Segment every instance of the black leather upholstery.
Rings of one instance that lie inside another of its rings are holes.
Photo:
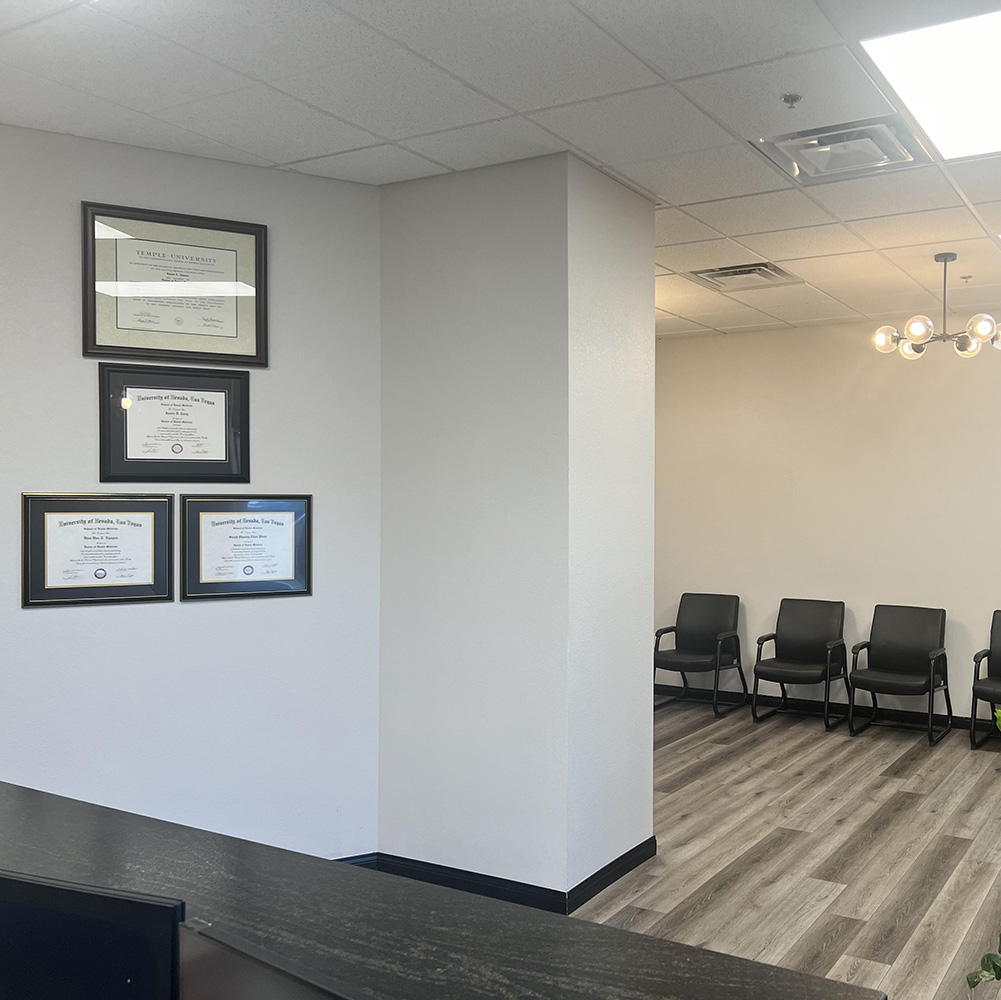
[[[655,681],[658,668],[680,673],[683,687],[682,698],[688,693],[687,673],[713,672],[713,712],[718,717],[746,703],[747,688],[740,657],[740,644],[737,628],[739,609],[739,596],[730,595],[686,593],[681,596],[676,625],[658,630],[655,638],[653,664]],[[736,668],[743,690],[742,701],[720,710],[719,688],[720,670]],[[675,649],[661,648],[661,640],[673,631]],[[678,699],[672,699],[661,703],[660,707]]]
[[[856,735],[875,721],[878,710],[877,694],[927,696],[927,734],[930,745],[936,743],[952,728],[952,709],[948,686],[947,658],[944,649],[946,618],[946,610],[911,606],[877,605],[874,612],[869,641],[853,647],[853,667],[850,675],[849,726],[852,735]],[[856,729],[854,725],[854,697],[856,690],[869,691],[872,701],[872,715],[865,724]],[[948,722],[945,727],[936,732],[933,725],[933,701],[936,690],[944,690]],[[867,647],[867,668],[858,668],[858,657]]]
[[[970,730],[971,748],[976,749],[981,746],[992,736],[999,735],[993,716],[993,709],[1001,703],[1001,610],[995,610],[992,617],[989,647],[978,652],[974,657],[974,681],[973,685]],[[978,718],[978,700],[989,701],[992,710],[986,726],[986,733],[978,742],[977,738]],[[986,672],[983,664],[986,659]]]
[[[718,634],[736,630],[739,610],[739,596],[687,593],[681,596],[676,626],[676,648],[685,651],[715,654]]]
[[[787,696],[785,684],[809,684],[824,683],[824,728],[831,729],[845,719],[844,715],[832,721],[830,714],[830,680],[834,677],[845,679],[847,674],[846,649],[843,642],[844,602],[785,598],[780,603],[775,633],[759,638],[754,674],[754,687],[752,697],[752,716],[756,722],[786,708]],[[782,696],[780,704],[774,711],[759,715],[757,708],[758,686],[760,679],[780,683]],[[763,646],[774,640],[775,657],[762,658]]]
[[[702,672],[715,670],[715,655],[706,653],[685,651],[675,649],[656,651],[654,657],[654,664],[657,669],[664,669],[689,672]],[[720,658],[720,666],[728,666],[733,664],[733,656],[729,654],[722,654]]]
[[[945,645],[946,610],[904,606],[876,605],[870,636],[870,647],[868,653],[868,668],[874,670],[928,675],[928,653]]]

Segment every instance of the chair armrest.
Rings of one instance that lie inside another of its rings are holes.
[[[847,671],[847,647],[844,638],[830,641],[826,644],[828,673],[830,673],[835,650],[839,648],[842,650],[841,664]]]
[[[773,632],[760,636],[756,641],[759,647],[763,645],[769,641],[776,640],[777,634]]]
[[[980,680],[980,675],[982,663],[985,658],[989,658],[990,654],[990,650],[986,648],[980,650],[974,654],[974,681]]]
[[[852,648],[852,670],[857,669],[858,659],[860,652],[867,650],[870,646],[870,642],[867,640],[856,644]]]
[[[655,641],[654,652],[659,651],[659,645],[661,637],[665,634],[676,632],[676,626],[669,626],[657,630],[655,634]]]
[[[940,659],[942,662],[941,676],[946,679],[947,673],[947,656],[946,649],[944,647],[929,652],[930,679],[933,687],[936,673],[936,665]]]
[[[716,638],[716,648],[717,664],[719,658],[722,654],[724,644],[729,640],[733,640],[734,644],[734,657],[738,663],[740,659],[740,644],[738,631],[736,629],[725,632],[719,633]]]

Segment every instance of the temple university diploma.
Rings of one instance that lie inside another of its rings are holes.
[[[166,389],[126,387],[126,396],[133,402],[125,412],[125,456],[127,460],[178,461],[227,461],[227,393],[222,391],[188,392]]]
[[[236,298],[231,294],[211,294],[213,285],[218,284],[220,288],[231,288],[237,279],[237,251],[137,239],[120,239],[116,242],[116,282],[121,283],[143,282],[143,295],[118,295],[117,302],[117,328],[234,338],[238,336]],[[157,283],[165,286],[162,294],[158,294]],[[167,283],[182,283],[173,288]]]
[[[200,581],[204,583],[263,580],[290,580],[295,578],[295,513],[290,510],[261,513],[201,512],[200,517]]]
[[[45,560],[46,588],[152,585],[154,581],[154,512],[45,513]]]

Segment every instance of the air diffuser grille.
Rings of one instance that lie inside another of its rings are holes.
[[[717,291],[730,292],[803,283],[801,279],[770,262],[763,262],[692,271],[685,274],[689,279]]]

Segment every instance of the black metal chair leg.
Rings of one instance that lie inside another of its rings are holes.
[[[953,717],[952,712],[951,700],[947,683],[942,688],[945,695],[947,715],[946,725],[936,732],[933,727],[933,708],[934,694],[937,689],[933,687],[929,692],[928,723],[928,739],[929,745],[934,745],[941,741],[951,730]]]
[[[847,712],[844,714],[833,717],[833,722],[830,712],[830,676],[825,679],[824,721],[825,731],[829,732],[847,720],[848,716]],[[847,679],[847,675],[841,675],[845,680],[846,692],[848,688]]]
[[[679,701],[685,700],[689,692],[688,682],[684,672],[678,671],[681,676],[683,689],[681,694],[672,698],[668,698],[654,706],[654,711]],[[656,666],[653,673],[656,677]]]
[[[977,706],[980,699],[974,698],[971,710],[970,739],[972,749],[977,749],[983,746],[993,736],[999,735],[996,730],[995,717],[996,705],[990,702],[991,711],[986,732],[978,741],[976,738]]]
[[[870,692],[872,700],[872,713],[869,719],[861,726],[856,727],[854,720],[854,708],[855,710],[854,698],[855,690],[853,685],[849,685],[849,702],[848,725],[851,736],[857,736],[871,725],[875,717],[877,710],[877,702],[875,694]]]
[[[759,679],[756,675],[754,679],[751,708],[753,722],[758,722],[766,720],[782,710],[786,707],[787,699],[787,692],[784,684],[780,682],[781,698],[779,705],[767,712],[759,715],[757,712],[757,700]]]
[[[719,687],[720,669],[718,665],[714,675],[713,698],[712,705],[715,718],[720,718],[745,705],[747,700],[748,689],[739,663],[737,664],[743,687],[743,696],[742,700],[724,709],[719,709]]]

